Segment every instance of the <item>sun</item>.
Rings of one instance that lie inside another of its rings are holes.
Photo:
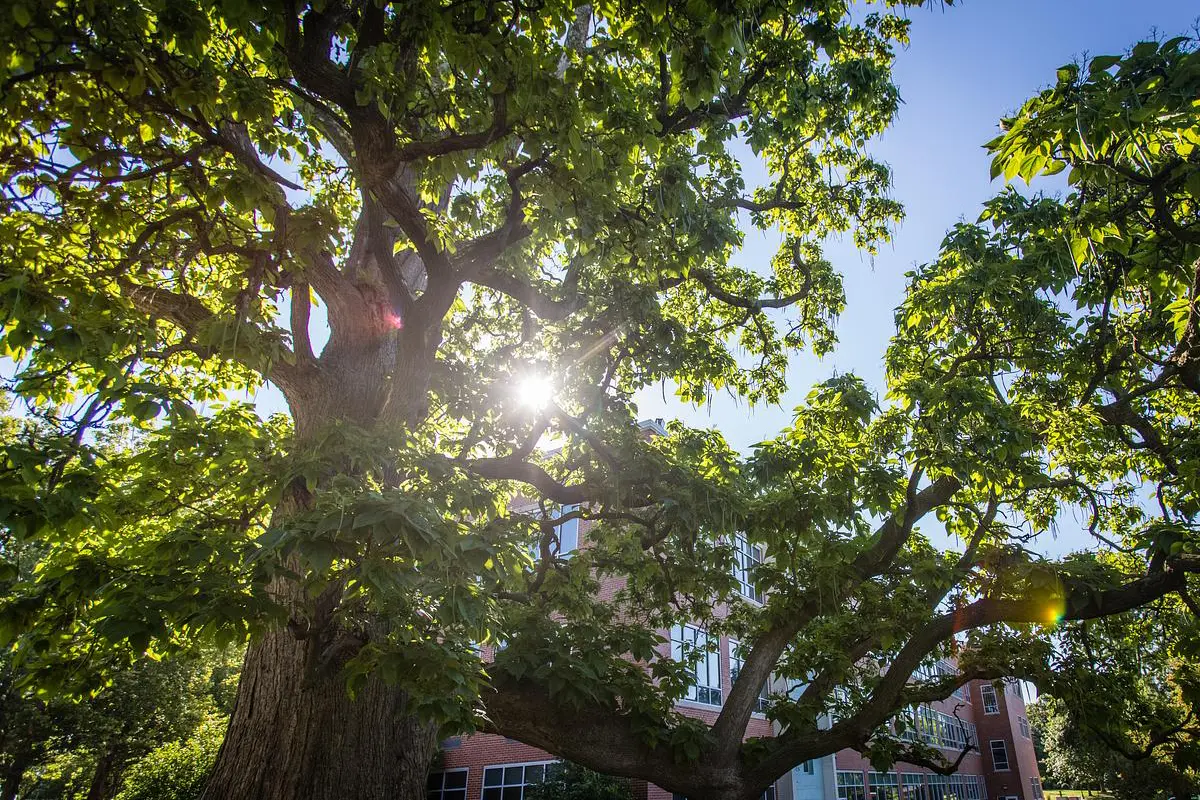
[[[516,393],[518,401],[522,406],[535,410],[542,410],[551,402],[554,385],[552,380],[548,377],[540,375],[525,377],[517,386]]]

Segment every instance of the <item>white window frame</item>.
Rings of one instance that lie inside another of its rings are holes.
[[[999,714],[999,708],[998,697],[994,687],[989,683],[982,683],[980,687],[981,698],[984,712],[985,715],[990,715]]]
[[[867,792],[863,771],[848,771],[838,770],[835,777],[836,797],[840,800],[867,800]],[[849,795],[849,790],[857,790],[853,797]],[[850,779],[843,780],[847,775]]]
[[[426,794],[426,800],[464,800],[467,796],[469,777],[469,767],[445,769],[431,772],[427,775]],[[460,789],[455,787],[449,790],[453,792],[461,792],[461,795],[453,795],[448,798],[446,794],[445,775],[460,773],[464,775],[463,785]],[[441,786],[435,790],[428,785],[435,775],[441,776]]]
[[[481,800],[485,800],[488,789],[498,789],[503,796],[503,789],[521,786],[521,798],[524,799],[524,787],[537,784],[524,781],[525,773],[525,768],[540,766],[547,767],[560,763],[556,760],[520,762],[490,765],[483,767],[483,781],[481,786],[480,795]],[[522,768],[522,783],[518,784],[505,782],[506,770],[518,767]],[[501,774],[501,783],[488,785],[487,780],[488,771],[500,770]],[[542,776],[545,780],[545,769]]]
[[[1037,776],[1030,776],[1030,784],[1033,800],[1044,800],[1044,795],[1040,780]]]
[[[692,679],[684,699],[697,704],[713,707],[721,707],[723,698],[720,665],[720,655],[719,638],[714,644],[706,631],[698,626],[690,625],[676,625],[671,628],[671,656],[674,661],[688,664]],[[701,653],[699,658],[692,656],[696,651]]]
[[[902,800],[928,800],[928,792],[926,788],[923,775],[919,773],[908,772],[901,775],[901,781],[900,790]]]
[[[755,587],[753,570],[765,561],[765,548],[761,545],[750,542],[744,533],[734,533],[734,563],[733,574],[739,585],[739,593],[748,600],[757,604],[761,605],[764,599],[764,593]]]
[[[873,800],[900,800],[900,781],[898,773],[893,771],[884,773],[872,771],[868,775],[868,781]],[[881,794],[880,790],[884,790],[887,794]]]
[[[1002,739],[994,739],[989,741],[989,751],[993,766],[993,770],[997,772],[1006,772],[1011,771],[1011,761],[1008,754],[1006,741]],[[1000,751],[1002,751],[1004,759],[1004,766],[1000,768],[996,758],[997,751],[996,744],[1000,745]]]

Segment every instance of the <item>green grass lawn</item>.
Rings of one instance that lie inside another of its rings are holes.
[[[1067,797],[1112,798],[1110,794],[1100,792],[1092,790],[1074,790],[1070,789],[1060,790],[1055,790],[1045,789],[1044,794],[1046,800],[1059,800],[1059,798]]]

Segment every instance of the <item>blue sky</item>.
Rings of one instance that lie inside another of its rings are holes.
[[[910,48],[898,53],[894,75],[904,102],[895,125],[871,147],[873,154],[894,169],[894,196],[905,205],[906,219],[873,260],[855,250],[851,242],[831,242],[826,253],[845,278],[847,307],[837,324],[840,345],[822,361],[804,352],[793,356],[787,395],[779,405],[753,408],[718,394],[709,406],[691,407],[673,401],[670,388],[644,391],[639,397],[641,416],[678,418],[694,426],[719,428],[733,445],[743,450],[788,426],[794,409],[814,384],[836,373],[855,372],[884,394],[882,357],[893,330],[893,311],[903,298],[904,272],[933,258],[946,231],[959,220],[976,220],[983,201],[1002,189],[1002,183],[989,181],[990,159],[980,145],[996,136],[998,119],[1018,109],[1025,99],[1053,82],[1056,68],[1080,57],[1122,52],[1137,41],[1157,34],[1167,37],[1189,32],[1200,15],[1200,4],[1192,0],[969,0],[955,7],[913,10]],[[776,245],[774,238],[751,234],[737,260],[747,266],[768,263]]]
[[[911,46],[898,54],[894,75],[904,101],[895,125],[871,147],[873,154],[893,167],[895,197],[905,205],[906,219],[874,260],[857,251],[849,241],[829,243],[826,255],[845,276],[847,307],[837,324],[839,346],[823,360],[804,352],[794,355],[789,373],[789,390],[780,405],[751,408],[722,394],[703,407],[686,406],[670,398],[670,388],[644,391],[638,397],[641,416],[676,418],[696,427],[717,427],[734,446],[744,451],[790,424],[792,412],[814,384],[836,373],[854,372],[864,378],[882,397],[884,390],[882,357],[893,330],[893,311],[903,298],[905,271],[934,257],[945,232],[959,220],[975,221],[984,201],[1002,188],[1002,183],[989,181],[990,159],[980,145],[996,136],[998,119],[1018,109],[1026,98],[1052,83],[1058,66],[1090,56],[1121,53],[1143,38],[1165,38],[1191,32],[1200,16],[1200,5],[1193,0],[970,0],[953,8],[921,9],[912,12]],[[1058,529],[1031,546],[1050,556],[1095,545],[1070,511],[1060,516]],[[774,237],[751,234],[737,260],[747,266],[767,263],[776,246]],[[1058,191],[1061,181],[1032,188]]]

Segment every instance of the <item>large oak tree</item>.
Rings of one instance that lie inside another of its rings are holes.
[[[13,392],[43,424],[5,444],[1,513],[9,556],[33,540],[44,550],[32,578],[13,584],[1,619],[31,682],[48,689],[125,650],[166,650],[202,638],[250,638],[239,696],[207,797],[419,797],[440,728],[495,730],[606,772],[647,779],[695,798],[750,798],[795,763],[853,745],[880,759],[954,766],[903,732],[904,708],[975,677],[1038,673],[1048,665],[1047,623],[1107,615],[1186,589],[1195,549],[1196,263],[1196,57],[1187,42],[1142,45],[1129,57],[1067,70],[992,143],[1000,170],[1025,177],[1068,167],[1080,191],[1061,202],[1004,195],[988,206],[989,226],[956,228],[936,261],[914,274],[888,360],[892,405],[882,410],[857,379],[834,379],[812,393],[790,429],[743,461],[716,434],[682,429],[649,441],[635,427],[634,391],[665,380],[694,402],[725,388],[756,402],[779,399],[791,349],[828,350],[843,293],[819,241],[842,230],[870,249],[900,214],[864,144],[887,125],[899,102],[887,68],[905,21],[834,2],[452,3],[17,3],[0,23],[4,62],[0,303]],[[672,711],[687,684],[687,667],[658,655],[654,630],[687,620],[742,641],[747,658],[712,730]],[[1062,503],[1087,508],[1095,535],[1147,552],[1140,576],[1036,558],[1022,543],[1051,524]],[[743,744],[742,734],[770,675],[806,686],[770,705],[782,736]],[[732,570],[738,530],[771,553],[752,573],[767,602],[741,603]],[[229,397],[268,380],[285,395],[290,418],[263,421]],[[734,265],[745,226],[779,232],[782,244],[771,264]],[[558,558],[558,528],[581,515],[597,520],[591,549]],[[918,665],[960,648],[961,675],[910,684]],[[935,510],[965,548],[941,553],[915,526]],[[740,156],[752,151],[769,167],[766,185],[748,187]],[[486,667],[475,645],[503,638],[509,645]],[[523,404],[517,386],[536,380],[548,396]],[[624,586],[610,599],[594,592],[605,575]],[[518,492],[534,509],[508,511]]]

